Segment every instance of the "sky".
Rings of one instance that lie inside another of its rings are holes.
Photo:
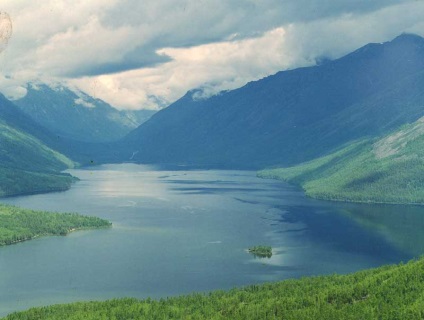
[[[119,109],[158,109],[170,104],[192,89],[200,88],[196,98],[202,99],[224,90],[234,89],[282,70],[313,65],[322,58],[338,58],[368,43],[389,41],[403,32],[424,35],[424,0],[191,0],[31,0],[0,0],[0,92],[12,99],[18,99],[26,94],[25,84],[29,82],[62,83],[78,88],[97,98],[103,99]]]

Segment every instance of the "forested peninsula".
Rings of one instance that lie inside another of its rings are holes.
[[[42,193],[64,191],[70,189],[73,183],[79,179],[66,173],[36,172],[14,169],[0,167],[0,197],[7,197],[20,195],[37,194]]]
[[[55,213],[25,209],[7,205],[0,204],[0,246],[8,245],[32,239],[40,236],[57,235],[66,235],[71,232],[76,230],[102,228],[110,227],[111,223],[109,221],[95,217],[81,215],[74,213]]]

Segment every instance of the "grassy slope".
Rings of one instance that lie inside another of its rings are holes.
[[[396,266],[387,266],[346,275],[337,275],[305,278],[298,280],[288,280],[277,283],[251,286],[226,292],[218,291],[207,295],[197,294],[156,301],[151,300],[121,299],[102,302],[84,302],[31,309],[27,311],[15,313],[6,317],[7,320],[58,319],[86,320],[93,319],[252,319],[392,319],[422,319],[424,315],[424,261],[423,259]]]
[[[65,235],[71,231],[78,229],[95,228],[108,227],[111,225],[108,221],[95,217],[82,216],[77,214],[67,213],[53,213],[42,211],[36,211],[0,204],[0,245],[6,245],[31,239],[39,236],[52,235]]]
[[[73,162],[61,154],[44,145],[41,141],[28,134],[0,121],[0,196],[8,196],[20,194],[65,190],[69,188],[74,179],[68,175],[57,173],[59,171],[73,166]]]
[[[300,185],[305,191],[307,195],[318,199],[365,202],[404,203],[424,203],[424,120],[423,118],[411,124],[406,125],[394,133],[388,135],[375,142],[370,140],[355,142],[340,150],[331,154],[294,167],[264,170],[259,172],[258,176],[265,178],[273,178],[280,179]]]

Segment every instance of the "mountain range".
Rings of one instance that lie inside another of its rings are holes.
[[[81,92],[62,86],[51,87],[45,84],[29,84],[27,96],[13,103],[0,94],[0,178],[10,191],[0,191],[0,195],[69,188],[72,178],[59,172],[71,166],[112,162],[129,162],[198,166],[214,168],[262,169],[266,167],[283,167],[301,165],[290,171],[279,171],[278,177],[298,183],[310,194],[317,197],[355,201],[377,201],[369,198],[352,197],[352,188],[361,188],[371,183],[381,183],[373,187],[380,188],[389,173],[379,167],[402,169],[400,176],[409,178],[422,165],[415,161],[404,163],[405,159],[420,158],[420,154],[401,151],[400,156],[374,160],[370,155],[374,144],[409,126],[418,126],[424,114],[424,39],[416,35],[404,34],[388,42],[369,44],[341,58],[315,66],[283,71],[260,80],[249,83],[239,89],[223,92],[205,99],[198,99],[198,90],[191,90],[179,100],[154,114],[118,111],[106,103]],[[352,167],[352,161],[359,166],[358,175],[350,176],[351,180],[325,180],[327,184],[339,187],[330,196],[316,195],[307,187],[313,185],[324,192],[322,176],[347,175],[344,170]],[[404,145],[420,147],[417,142],[424,130],[418,129],[411,135],[406,135]],[[361,159],[369,159],[369,172],[361,164]],[[416,201],[420,196],[404,198],[400,202]],[[395,181],[390,180],[395,194],[398,186]],[[379,199],[388,202],[398,202],[396,198]],[[417,166],[411,171],[404,171],[411,168],[414,162]],[[380,172],[378,177],[373,175],[373,170]],[[339,193],[347,188],[350,193]]]
[[[189,91],[185,96],[159,112],[120,141],[117,147],[121,156],[120,161],[131,161],[143,163],[168,163],[190,165],[203,165],[211,167],[258,168],[276,165],[292,165],[316,158],[334,150],[354,139],[382,134],[396,128],[402,124],[415,121],[423,115],[424,60],[424,38],[410,34],[404,34],[389,42],[369,44],[339,59],[315,66],[284,71],[257,81],[251,82],[238,89],[221,93],[206,99],[197,99],[196,90]]]
[[[103,142],[117,140],[121,138],[147,120],[156,112],[153,110],[118,110],[102,100],[94,98],[87,94],[79,90],[70,88],[62,84],[54,85],[49,85],[41,83],[30,83],[26,85],[27,93],[24,97],[14,101],[14,104],[35,121],[48,129],[55,134],[60,137],[78,141],[89,142]]]

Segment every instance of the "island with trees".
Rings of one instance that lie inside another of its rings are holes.
[[[270,246],[266,246],[261,245],[257,246],[251,247],[248,249],[248,252],[252,254],[256,257],[265,258],[270,258],[272,255],[272,247]]]

